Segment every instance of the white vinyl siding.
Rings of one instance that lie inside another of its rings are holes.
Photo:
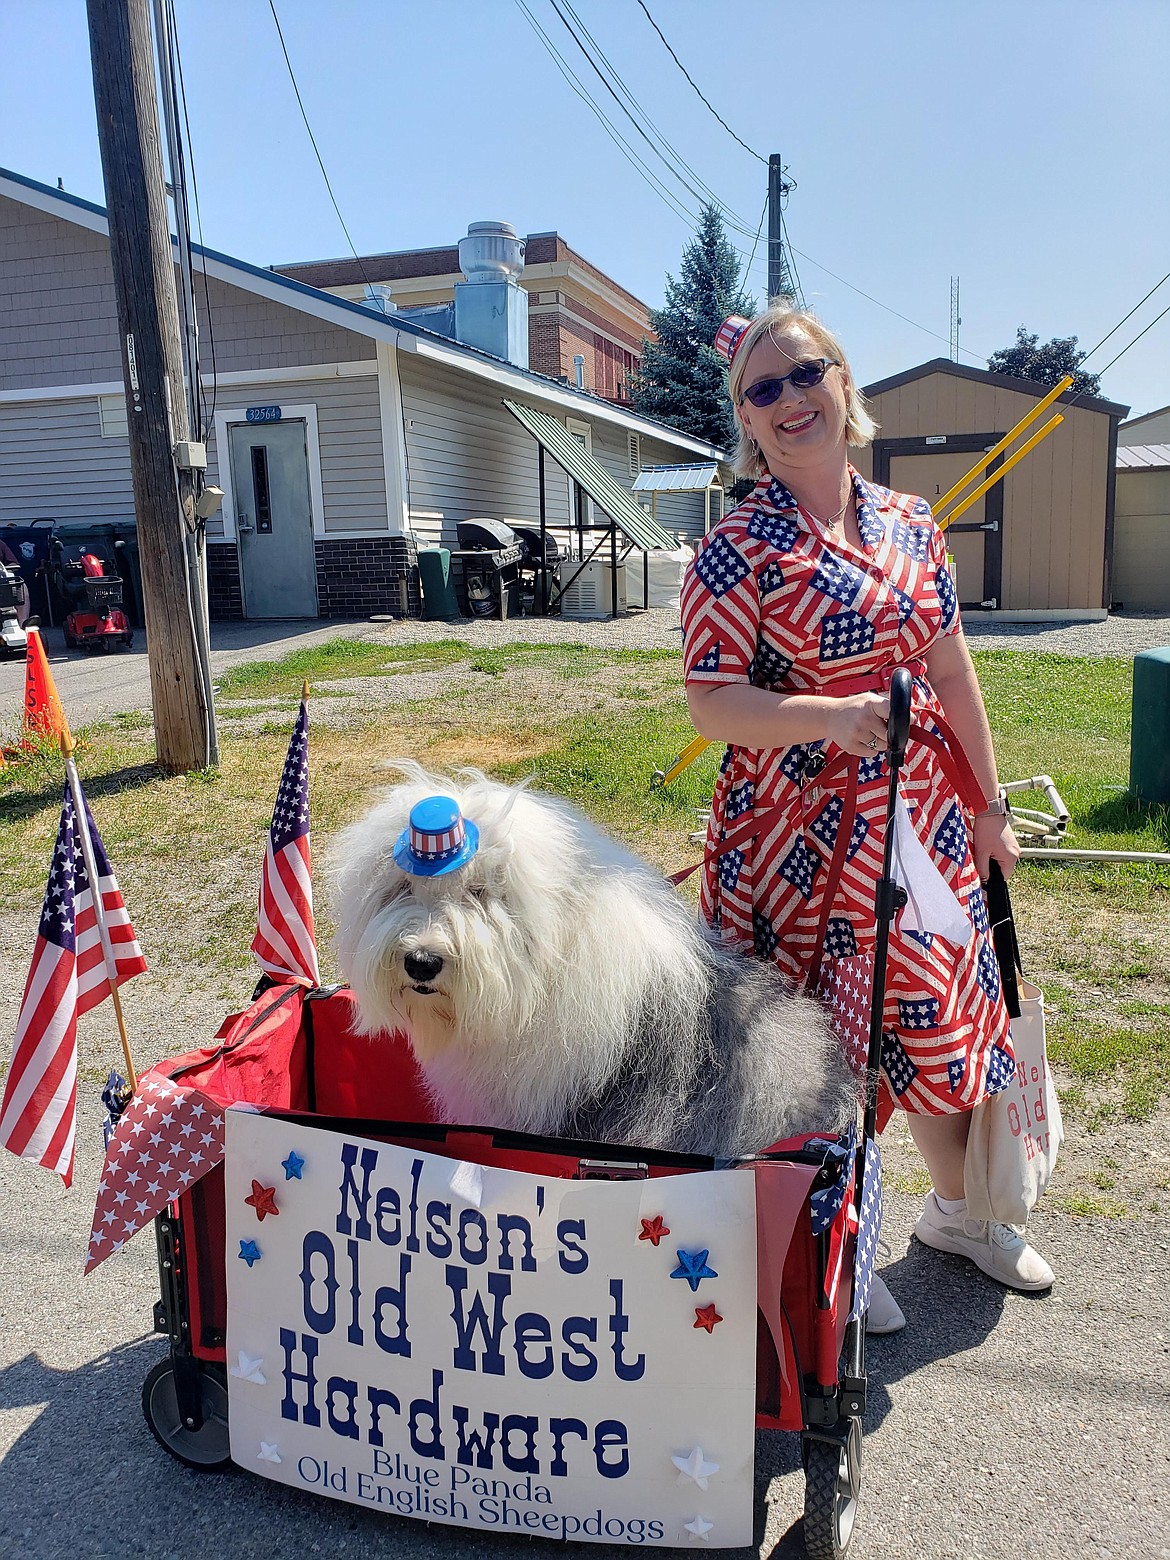
[[[325,535],[335,536],[379,534],[387,532],[387,512],[377,380],[375,373],[327,379],[260,381],[252,386],[236,384],[219,388],[219,405],[245,408],[250,405],[316,405],[317,409]],[[208,482],[223,487],[214,435],[208,441]],[[209,538],[223,534],[217,519],[209,523]]]
[[[420,546],[457,545],[456,522],[477,517],[510,518],[539,525],[539,505],[537,443],[503,407],[501,388],[402,352],[399,359],[407,448],[411,527]],[[564,529],[569,515],[567,476],[548,455],[545,459],[547,525]]]
[[[28,523],[39,520],[68,521],[85,520],[135,522],[128,439],[103,438],[97,397],[91,396],[77,400],[0,403],[0,522]]]
[[[411,528],[420,546],[457,545],[456,521],[480,517],[539,524],[537,443],[503,407],[501,390],[404,351],[399,358],[409,468]],[[629,429],[607,420],[567,419],[561,411],[546,407],[572,430],[590,428],[592,455],[624,489],[631,489]],[[546,523],[565,539],[571,510],[570,484],[560,465],[545,455]],[[658,506],[663,525],[695,539],[703,535],[703,494],[677,494]],[[678,446],[638,434],[642,463],[668,464],[688,458]],[[595,524],[605,523],[594,504]]]

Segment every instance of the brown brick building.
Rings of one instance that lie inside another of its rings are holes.
[[[641,359],[643,340],[654,339],[645,305],[574,251],[557,233],[527,235],[521,284],[529,296],[529,368],[548,377],[575,382],[574,355],[584,356],[584,388],[616,403],[629,403],[628,381]],[[362,300],[366,282],[388,286],[393,303],[403,310],[450,303],[456,283],[462,280],[456,244],[442,247],[365,256],[361,260],[341,259],[283,265],[272,268],[285,276],[356,302]]]

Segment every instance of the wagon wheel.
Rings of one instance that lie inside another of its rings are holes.
[[[222,1372],[213,1367],[199,1366],[199,1376],[203,1424],[196,1431],[186,1427],[179,1410],[173,1365],[170,1358],[164,1358],[153,1367],[146,1377],[142,1391],[142,1406],[149,1429],[163,1448],[180,1462],[197,1471],[219,1471],[230,1464],[227,1389]]]
[[[854,1533],[861,1481],[862,1435],[860,1419],[851,1418],[845,1444],[839,1444],[806,1438],[804,1444],[806,1479],[804,1518],[804,1544],[809,1560],[841,1560],[848,1552]]]

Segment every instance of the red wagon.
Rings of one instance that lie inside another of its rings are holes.
[[[811,1557],[844,1555],[852,1535],[861,1471],[861,1423],[865,1405],[864,1336],[860,1319],[850,1321],[858,1212],[854,1192],[852,1139],[801,1138],[778,1145],[749,1162],[723,1166],[710,1159],[435,1124],[412,1054],[400,1036],[371,1039],[352,1033],[353,1000],[347,989],[273,986],[225,1026],[217,1045],[163,1062],[153,1073],[224,1106],[246,1103],[324,1131],[358,1131],[364,1137],[466,1161],[564,1179],[624,1180],[722,1168],[757,1175],[759,1305],[756,1344],[756,1425],[801,1433],[806,1474],[805,1543]],[[228,1463],[226,1339],[227,1331],[224,1170],[222,1162],[173,1202],[155,1221],[162,1296],[155,1309],[155,1329],[169,1338],[170,1352],[146,1377],[142,1402],[149,1427],[166,1450],[193,1469],[218,1470]],[[789,1211],[770,1219],[782,1202]]]

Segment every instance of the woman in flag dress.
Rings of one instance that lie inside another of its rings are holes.
[[[682,593],[687,703],[699,733],[727,745],[713,800],[701,891],[702,912],[727,940],[777,963],[794,984],[809,984],[830,1001],[844,1044],[852,1029],[864,1044],[875,938],[874,889],[881,872],[888,780],[884,757],[890,673],[902,665],[914,674],[911,737],[900,788],[916,836],[937,872],[924,868],[950,907],[947,935],[894,922],[891,935],[883,1027],[881,1126],[901,1106],[933,1180],[916,1233],[925,1244],[964,1255],[1002,1283],[1031,1291],[1051,1286],[1053,1272],[1017,1230],[967,1216],[962,1168],[972,1107],[1011,1082],[1015,1065],[982,888],[992,859],[1009,875],[1018,857],[975,672],[965,643],[941,535],[924,500],[867,483],[848,463],[846,446],[870,443],[875,429],[837,340],[808,312],[775,306],[750,322],[733,316],[715,343],[729,361],[729,391],[739,432],[735,466],[757,486],[705,539],[688,570]],[[874,1294],[870,1328],[892,1332],[905,1321],[885,1287]],[[720,849],[735,830],[735,848]]]

